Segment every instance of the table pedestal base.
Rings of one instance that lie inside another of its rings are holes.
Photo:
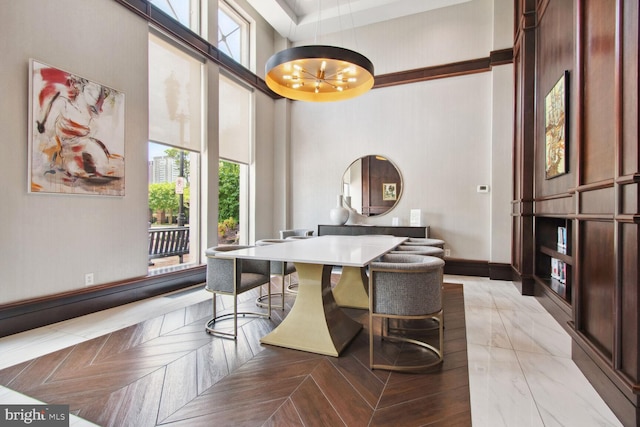
[[[368,278],[364,268],[358,267],[342,267],[342,273],[339,282],[333,290],[333,295],[337,304],[341,307],[361,309],[369,310],[368,283]]]
[[[299,284],[296,300],[290,312],[281,323],[275,329],[260,340],[261,343],[337,357],[358,333],[362,329],[362,325],[352,319],[339,308],[334,299],[331,289],[331,271],[332,267],[327,265],[300,263],[295,263]]]

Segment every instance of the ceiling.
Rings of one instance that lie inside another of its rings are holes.
[[[271,24],[281,36],[287,38],[293,42],[304,40],[316,40],[318,36],[345,30],[351,30],[358,27],[453,5],[467,2],[472,0],[247,0],[250,5]]]

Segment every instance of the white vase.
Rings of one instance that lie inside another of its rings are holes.
[[[330,217],[332,225],[342,225],[346,223],[349,218],[349,210],[343,206],[343,200],[342,195],[337,195],[337,206],[330,210]]]

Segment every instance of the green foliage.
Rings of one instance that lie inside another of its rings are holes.
[[[164,211],[171,214],[175,213],[179,211],[179,195],[175,193],[175,183],[155,183],[149,185],[149,207],[153,212],[160,211]],[[190,196],[190,187],[185,187],[183,195],[184,204],[188,207]]]
[[[223,222],[229,219],[234,219],[236,223],[239,221],[239,207],[240,185],[240,167],[238,164],[224,161],[219,161],[219,214],[218,221]]]
[[[232,217],[224,220],[218,223],[218,234],[223,235],[236,228],[237,224],[237,221],[233,218]]]

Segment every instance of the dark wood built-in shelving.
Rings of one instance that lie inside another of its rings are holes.
[[[573,259],[570,255],[564,254],[555,250],[549,248],[544,246],[540,246],[540,252],[549,256],[560,260],[564,262],[569,265],[573,265]]]

